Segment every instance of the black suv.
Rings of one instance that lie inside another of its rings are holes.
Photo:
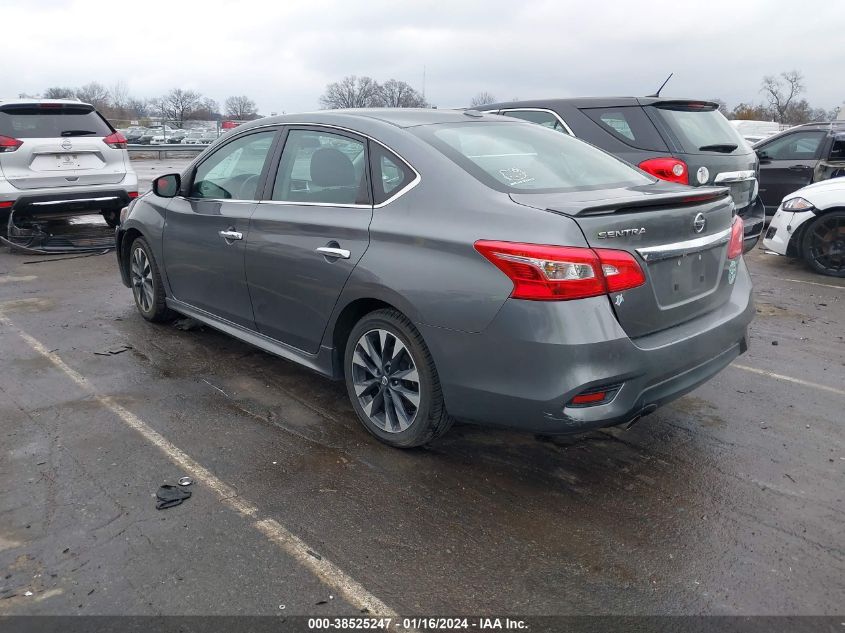
[[[658,178],[689,185],[722,185],[729,188],[738,212],[745,222],[745,251],[752,249],[762,232],[765,214],[757,193],[758,157],[748,144],[718,111],[718,104],[706,101],[649,97],[607,97],[534,100],[491,104],[477,109],[526,120],[578,137],[634,165]]]
[[[791,128],[757,143],[754,147],[760,161],[760,195],[768,215],[775,213],[784,197],[812,183],[845,175],[845,120],[801,125]]]

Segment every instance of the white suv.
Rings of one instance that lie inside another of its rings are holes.
[[[5,236],[17,217],[41,214],[72,213],[99,211],[111,227],[118,223],[120,209],[138,194],[137,176],[131,166],[124,136],[116,131],[91,105],[72,100],[25,99],[21,100],[0,100],[0,235]]]

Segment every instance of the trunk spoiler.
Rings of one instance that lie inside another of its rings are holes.
[[[703,203],[716,201],[730,196],[730,190],[722,187],[702,187],[681,192],[667,192],[642,194],[629,191],[625,194],[616,197],[592,199],[579,199],[578,196],[533,194],[510,194],[511,199],[519,204],[569,216],[588,216],[626,212],[633,212],[670,207],[676,208],[699,205]]]

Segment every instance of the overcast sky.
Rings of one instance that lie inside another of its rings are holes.
[[[192,88],[222,103],[229,95],[246,94],[256,101],[262,113],[314,110],[327,83],[351,74],[405,80],[421,91],[425,69],[425,97],[439,107],[466,106],[474,94],[485,89],[500,99],[560,96],[643,95],[653,92],[671,71],[676,73],[663,95],[723,99],[729,104],[763,100],[759,88],[762,76],[796,68],[805,74],[806,97],[814,107],[832,108],[845,101],[845,2],[814,3],[767,0],[676,2],[643,0],[588,2],[532,0],[437,1],[391,0],[158,1],[76,0],[0,0],[3,29],[0,39],[0,97],[37,94],[51,85],[76,86],[95,80],[108,86],[123,80],[133,96],[155,97],[174,87]]]

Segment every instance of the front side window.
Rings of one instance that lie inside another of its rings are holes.
[[[416,175],[411,168],[391,152],[371,142],[374,203],[380,204],[397,195],[415,179]]]
[[[568,133],[566,129],[561,123],[560,119],[552,113],[547,111],[525,110],[506,110],[501,112],[502,115],[523,120],[541,125],[541,126],[561,132]]]
[[[568,135],[556,133],[542,127],[508,123],[470,122],[460,124],[421,126],[411,130],[478,179],[496,190],[516,193],[545,192],[557,192],[644,185],[651,184],[654,180],[620,160],[586,143]]]
[[[288,135],[280,161],[273,189],[272,200],[290,202],[336,205],[369,204],[369,196],[366,175],[367,158],[364,142],[353,138],[329,132],[305,130],[292,130]]]
[[[191,198],[217,199],[255,200],[260,179],[275,133],[274,130],[247,135],[228,143],[217,150],[198,167],[191,188]]]
[[[806,131],[792,133],[759,147],[757,151],[762,151],[770,160],[813,160],[818,157],[822,142],[826,133],[822,131]]]

